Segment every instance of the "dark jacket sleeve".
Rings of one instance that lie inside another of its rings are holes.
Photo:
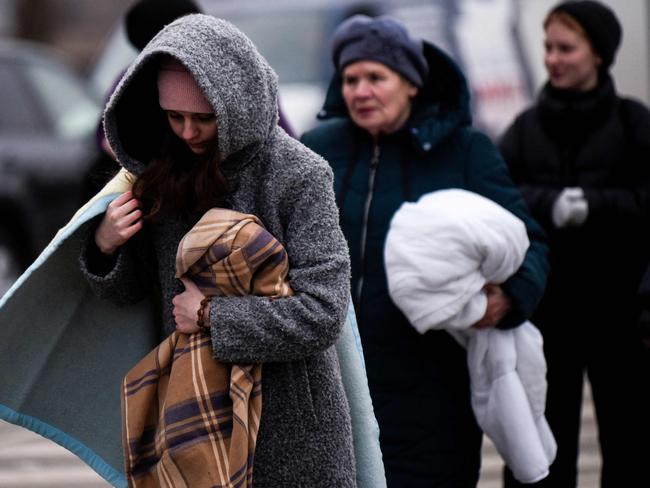
[[[332,346],[339,336],[346,317],[350,283],[350,269],[348,248],[338,223],[338,214],[333,196],[331,168],[322,159],[320,163],[294,172],[290,181],[280,178],[275,182],[277,194],[282,196],[277,204],[280,209],[285,230],[284,243],[289,259],[289,281],[296,295],[273,300],[257,296],[231,297],[216,297],[212,299],[210,314],[214,356],[219,360],[231,362],[269,362],[292,361],[312,356]]]
[[[638,324],[639,333],[642,340],[646,345],[646,347],[650,347],[650,265],[646,269],[640,284],[638,292],[638,297],[640,312]]]
[[[624,132],[625,156],[624,168],[619,171],[624,180],[615,185],[593,188],[585,188],[584,192],[589,206],[589,213],[587,224],[606,226],[612,222],[619,223],[622,219],[627,223],[635,225],[648,225],[650,190],[650,111],[641,104],[628,100],[622,100],[620,116]]]
[[[510,314],[503,319],[499,326],[501,328],[510,328],[518,325],[531,316],[543,296],[549,267],[547,258],[548,248],[544,231],[531,216],[519,190],[514,184],[503,160],[497,149],[485,135],[475,132],[470,137],[467,158],[467,175],[468,189],[484,196],[496,202],[522,220],[525,224],[530,242],[530,246],[520,269],[501,286],[511,299],[513,308]]]
[[[498,145],[501,154],[507,165],[512,179],[519,189],[532,215],[545,227],[551,226],[551,217],[552,207],[561,190],[557,185],[529,184],[530,179],[526,174],[526,170],[523,159],[523,152],[521,145],[526,143],[522,132],[526,130],[526,118],[534,116],[529,111],[518,117],[500,138]]]

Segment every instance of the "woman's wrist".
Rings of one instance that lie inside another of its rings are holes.
[[[197,312],[197,325],[200,330],[207,331],[210,329],[210,317],[209,319],[210,311],[210,297],[205,297],[201,300],[199,308]]]
[[[107,244],[103,242],[103,240],[100,236],[98,230],[96,230],[94,237],[95,244],[97,248],[103,255],[108,256],[113,256],[117,250],[117,247],[113,246],[112,247]]]

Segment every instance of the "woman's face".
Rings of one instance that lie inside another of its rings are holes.
[[[417,93],[417,88],[397,73],[380,62],[362,60],[350,64],[343,69],[343,86],[342,93],[349,112],[352,119],[357,125],[366,130],[373,136],[391,133],[399,129],[409,117],[411,109],[411,100]]]
[[[218,132],[217,120],[215,114],[211,113],[200,113],[166,110],[168,122],[172,130],[180,139],[184,141],[192,152],[196,154],[203,154],[216,140]]]
[[[557,20],[551,20],[545,30],[545,65],[548,72],[551,85],[558,89],[582,92],[592,89],[598,84],[598,69],[602,61],[594,52],[589,41],[583,35]]]

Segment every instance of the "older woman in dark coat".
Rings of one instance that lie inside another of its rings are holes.
[[[303,136],[302,141],[328,160],[333,169],[342,227],[351,249],[353,303],[357,311],[372,398],[380,428],[380,438],[389,487],[473,487],[479,480],[481,434],[472,412],[465,351],[445,331],[431,331],[421,336],[389,298],[383,254],[384,242],[392,216],[404,201],[416,200],[425,193],[447,188],[464,188],[490,198],[521,218],[526,224],[532,244],[519,271],[502,285],[489,287],[487,311],[477,326],[513,327],[530,315],[543,294],[547,266],[541,228],[533,221],[498,152],[488,138],[470,127],[469,97],[465,80],[455,63],[436,47],[410,37],[402,25],[392,19],[355,16],[341,25],[335,34],[333,52],[336,72],[320,116],[326,122]]]

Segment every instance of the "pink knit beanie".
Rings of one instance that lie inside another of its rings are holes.
[[[164,63],[159,70],[157,83],[159,95],[159,105],[165,110],[199,113],[213,113],[214,109],[206,99],[201,89],[192,75],[181,63],[175,60],[171,60]]]

